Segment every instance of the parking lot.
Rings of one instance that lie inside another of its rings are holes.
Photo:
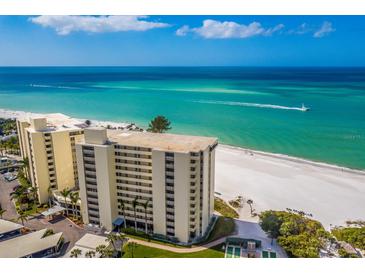
[[[74,246],[75,242],[79,240],[86,232],[85,230],[79,227],[74,224],[68,219],[62,216],[57,216],[51,221],[49,221],[40,214],[33,216],[29,217],[28,221],[25,222],[25,226],[33,230],[39,230],[45,228],[49,228],[56,232],[63,232],[66,244],[63,253],[68,251]],[[3,209],[7,210],[3,215],[3,219],[18,222],[17,219],[18,215],[16,211],[14,203],[10,199],[10,194],[13,190],[14,187],[18,185],[18,181],[16,180],[9,182],[5,180],[4,176],[0,173],[0,203]]]

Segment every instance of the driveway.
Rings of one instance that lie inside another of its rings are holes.
[[[55,233],[62,232],[66,243],[64,252],[62,253],[67,253],[75,244],[78,240],[86,234],[85,230],[79,227],[74,224],[68,219],[61,215],[56,216],[53,220],[49,221],[41,215],[37,215],[39,216],[29,218],[28,222],[25,222],[25,226],[33,230],[40,230],[46,228],[52,229]],[[60,254],[61,256],[64,254]]]
[[[7,182],[2,174],[0,174],[0,204],[2,208],[6,210],[7,211],[3,214],[3,218],[7,220],[12,220],[17,218],[17,215],[13,201],[10,200],[10,194],[13,190],[14,187],[18,185],[18,181],[16,180],[15,180],[11,182]]]
[[[66,244],[63,252],[67,252],[76,244],[74,243],[87,233],[85,230],[79,227],[74,224],[68,219],[62,216],[56,216],[53,221],[49,221],[41,215],[32,216],[26,221],[24,225],[32,230],[40,230],[45,228],[49,228],[56,232],[63,232],[63,236]],[[3,175],[0,175],[0,201],[2,208],[7,211],[3,214],[3,219],[11,221],[17,222],[18,215],[15,208],[14,203],[10,199],[9,195],[13,190],[13,188],[19,183],[15,180],[9,183],[4,179]]]

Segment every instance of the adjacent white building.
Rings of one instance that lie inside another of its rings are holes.
[[[214,178],[216,138],[168,134],[161,134],[141,132],[129,132],[99,128],[89,128],[84,131],[84,141],[76,144],[76,151],[78,167],[80,194],[82,202],[82,214],[84,222],[104,227],[109,230],[113,229],[119,218],[125,220],[127,226],[132,227],[136,225],[138,229],[186,243],[204,235],[211,220],[214,208]]]

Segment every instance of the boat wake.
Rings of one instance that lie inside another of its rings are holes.
[[[79,87],[75,87],[63,86],[54,86],[50,85],[36,84],[30,84],[30,87],[45,88],[50,88],[65,89],[80,89]]]
[[[210,104],[217,104],[222,105],[239,106],[248,107],[267,108],[275,109],[290,110],[294,110],[301,111],[305,110],[302,108],[305,106],[299,107],[291,107],[278,105],[266,104],[251,103],[243,102],[222,101],[221,101],[199,100],[200,101],[193,101],[197,103]]]

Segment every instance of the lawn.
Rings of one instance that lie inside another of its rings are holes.
[[[215,197],[214,204],[214,210],[220,213],[222,216],[232,218],[238,218],[239,216],[237,212],[223,200],[217,197]]]
[[[154,248],[141,245],[128,243],[124,249],[123,258],[224,258],[224,250],[222,250],[223,243],[211,248],[201,251],[189,253],[177,253],[161,249]]]
[[[162,245],[174,247],[178,248],[182,248],[191,247],[191,245],[187,245],[185,246],[176,244],[163,241],[157,240],[159,239],[154,239],[150,238],[150,239],[147,238],[142,236],[138,236],[126,233],[127,238],[132,238],[145,241],[148,242],[154,243]]]
[[[235,231],[235,223],[233,219],[220,216],[219,216],[213,229],[209,236],[204,243],[207,243],[216,240],[225,236],[227,236],[232,235]]]

